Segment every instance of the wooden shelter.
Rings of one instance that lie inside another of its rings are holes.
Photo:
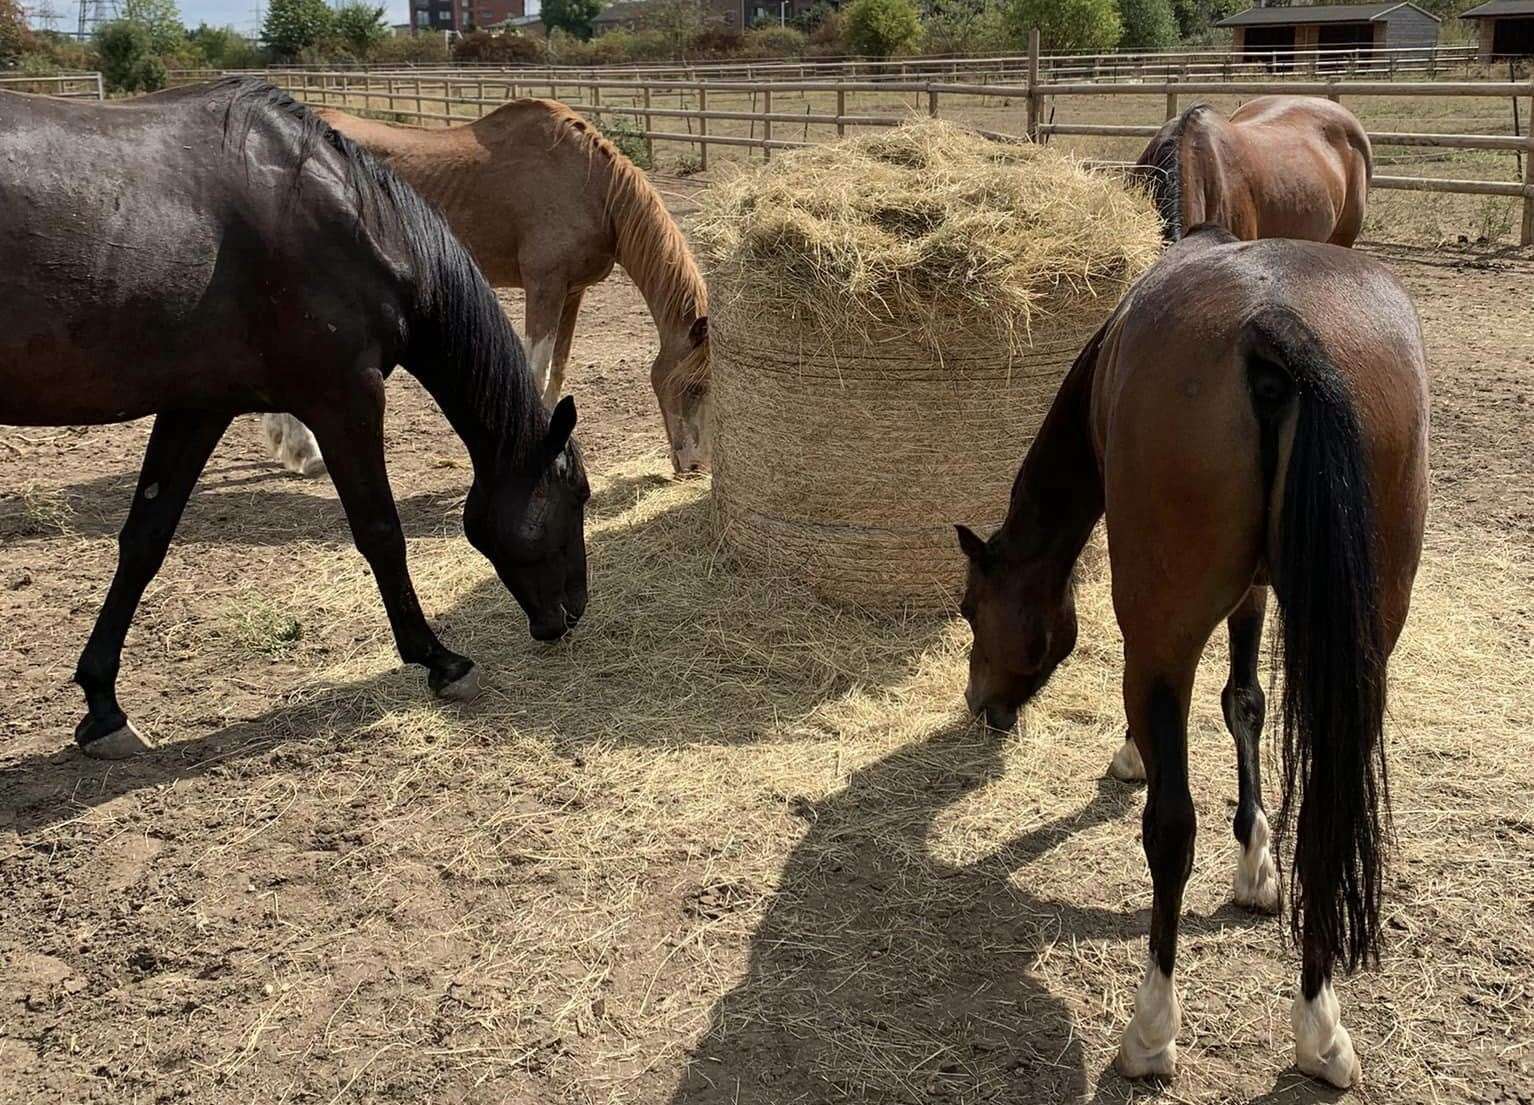
[[[1485,62],[1500,57],[1534,56],[1534,0],[1489,0],[1463,12],[1459,18],[1476,22],[1478,32],[1479,58]]]

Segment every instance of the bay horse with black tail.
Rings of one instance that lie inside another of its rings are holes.
[[[1148,965],[1116,1063],[1126,1077],[1172,1075],[1180,1013],[1173,976],[1183,890],[1191,869],[1197,820],[1188,782],[1187,720],[1196,667],[1209,635],[1223,619],[1231,637],[1231,674],[1222,699],[1241,765],[1235,831],[1247,866],[1268,849],[1257,752],[1265,708],[1256,668],[1267,586],[1275,590],[1282,615],[1284,794],[1278,825],[1295,831],[1291,922],[1304,962],[1293,1018],[1299,1069],[1341,1088],[1357,1082],[1361,1071],[1330,982],[1336,964],[1351,968],[1376,956],[1388,803],[1383,736],[1387,661],[1404,623],[1420,553],[1426,504],[1428,406],[1423,345],[1413,304],[1387,269],[1350,249],[1285,239],[1242,243],[1220,228],[1197,228],[1144,276],[1076,359],[1018,473],[1004,526],[987,541],[958,527],[969,565],[963,612],[974,630],[966,701],[990,725],[1006,729],[1075,646],[1073,567],[1099,517],[1106,516],[1114,605],[1125,648],[1124,701],[1131,738],[1147,770],[1143,841],[1154,889]]]
[[[445,699],[471,697],[479,674],[470,660],[443,647],[425,621],[407,569],[405,543],[384,464],[384,377],[398,363],[421,379],[467,447],[475,473],[464,511],[465,531],[527,613],[534,637],[555,640],[575,624],[587,603],[583,510],[589,491],[581,457],[571,438],[576,412],[568,399],[550,414],[539,399],[519,341],[486,281],[436,211],[380,165],[284,94],[258,81],[233,79],[114,107],[0,92],[0,424],[107,424],[156,415],[136,492],[120,537],[117,570],[76,672],[89,709],[75,736],[88,754],[117,759],[147,748],[117,703],[116,684],[123,641],[141,596],[158,569],[197,478],[233,417],[246,412],[294,411],[313,427],[323,446],[356,543],[376,577],[402,659],[428,668],[430,688]]]
[[[1147,184],[1160,212],[1165,240],[1177,241],[1187,228],[1207,222],[1221,225],[1241,239],[1288,238],[1352,246],[1362,227],[1373,168],[1370,142],[1359,120],[1341,105],[1315,97],[1263,96],[1247,102],[1226,118],[1207,104],[1196,104],[1166,123],[1146,147],[1131,174]]]

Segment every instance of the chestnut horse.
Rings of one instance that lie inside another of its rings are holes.
[[[1290,238],[1351,246],[1362,228],[1372,170],[1371,143],[1355,115],[1338,104],[1314,97],[1264,96],[1247,102],[1226,118],[1206,104],[1195,104],[1164,125],[1142,153],[1132,173],[1147,182],[1159,208],[1166,240],[1175,242],[1186,228],[1207,222],[1222,225],[1241,239]]]
[[[1427,397],[1423,346],[1412,302],[1388,271],[1368,257],[1330,245],[1282,240],[1240,243],[1222,228],[1197,228],[1144,276],[1074,362],[1017,477],[1005,523],[987,542],[959,526],[969,568],[963,611],[974,630],[966,702],[992,726],[1006,728],[1072,650],[1077,636],[1072,569],[1098,519],[1106,515],[1114,605],[1125,650],[1124,699],[1130,733],[1149,777],[1142,836],[1154,887],[1148,965],[1116,1062],[1126,1077],[1173,1074],[1180,1014],[1173,976],[1183,888],[1191,870],[1196,823],[1188,778],[1186,726],[1196,666],[1211,631],[1225,619],[1231,640],[1231,673],[1221,698],[1241,763],[1235,832],[1246,874],[1271,861],[1260,791],[1258,742],[1265,711],[1256,665],[1268,585],[1275,589],[1282,614],[1284,789],[1280,828],[1296,808],[1291,924],[1304,955],[1301,988],[1292,1008],[1298,1067],[1338,1087],[1354,1084],[1361,1073],[1330,982],[1335,963],[1351,969],[1377,954],[1384,836],[1389,818],[1382,733],[1387,659],[1401,631],[1420,554],[1427,490]]]
[[[533,370],[549,406],[561,393],[579,307],[585,289],[609,277],[615,262],[621,265],[643,295],[659,333],[660,348],[650,370],[677,473],[696,472],[708,468],[707,408],[709,373],[706,287],[682,234],[646,175],[581,117],[560,102],[516,99],[469,125],[431,130],[401,128],[324,108],[315,109],[332,126],[380,158],[441,211],[494,286],[526,288],[526,333]],[[272,415],[266,427],[279,460],[297,472],[318,472],[323,466],[308,434],[293,420]]]
[[[258,81],[231,79],[115,107],[0,92],[0,424],[107,424],[156,415],[134,498],[120,537],[117,569],[75,675],[88,704],[75,738],[88,754],[116,759],[147,748],[118,705],[116,687],[122,645],[141,595],[159,568],[198,476],[233,417],[245,412],[294,411],[315,427],[358,546],[376,577],[401,658],[428,668],[430,689],[446,699],[471,696],[479,674],[470,660],[443,647],[425,620],[407,571],[405,543],[385,468],[382,429],[385,376],[399,363],[420,378],[467,446],[475,474],[464,511],[465,531],[527,613],[534,637],[556,639],[573,626],[587,603],[582,504],[590,496],[580,455],[571,440],[576,411],[567,399],[550,416],[535,389],[519,341],[490,288],[437,213],[388,171],[283,93]]]

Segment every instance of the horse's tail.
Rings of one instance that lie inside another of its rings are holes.
[[[1281,612],[1284,685],[1282,704],[1284,789],[1279,832],[1294,829],[1294,874],[1290,922],[1295,938],[1351,969],[1377,955],[1380,895],[1389,806],[1383,735],[1387,653],[1378,602],[1374,515],[1360,423],[1346,383],[1309,328],[1291,311],[1276,308],[1259,314],[1249,327],[1248,380],[1261,431],[1264,473],[1271,489],[1281,480],[1281,505],[1269,494],[1269,545],[1273,581]],[[1293,418],[1293,439],[1286,471],[1276,472],[1281,430]]]

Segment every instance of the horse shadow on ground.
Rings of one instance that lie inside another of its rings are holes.
[[[818,707],[854,689],[893,685],[908,677],[944,626],[939,619],[898,622],[833,611],[804,594],[785,595],[780,580],[751,578],[721,562],[707,496],[655,473],[610,478],[597,488],[587,514],[592,599],[583,623],[564,641],[549,647],[530,640],[525,616],[488,568],[452,602],[431,611],[445,644],[474,658],[484,674],[485,692],[468,707],[431,703],[423,670],[394,665],[356,679],[272,687],[273,708],[190,738],[145,714],[131,676],[119,681],[122,706],[162,746],[132,761],[104,764],[82,757],[61,729],[57,747],[0,761],[0,811],[22,832],[36,831],[126,795],[208,775],[239,762],[243,772],[285,771],[279,746],[302,742],[308,756],[387,756],[389,741],[372,730],[400,710],[441,709],[488,736],[515,729],[538,734],[568,756],[593,741],[670,746],[700,742],[742,744],[774,738]],[[360,623],[374,655],[393,644],[370,576],[363,573]],[[345,542],[345,523],[335,503],[336,512],[321,537]],[[438,557],[449,566],[479,556],[464,545]],[[215,690],[186,688],[180,694],[206,696],[213,715]],[[130,632],[125,655],[130,657],[147,643]],[[178,583],[170,569],[160,578],[169,593]],[[242,682],[267,678],[251,672]]]
[[[222,463],[216,460],[203,475],[176,532],[176,545],[233,545],[266,547],[304,541],[344,545],[352,542],[343,510],[327,476],[308,478],[293,475],[266,461]],[[0,536],[13,543],[59,536],[106,538],[118,535],[137,486],[137,468],[103,475],[62,489],[69,510],[46,529],[33,529],[24,515],[24,503],[0,501]],[[395,501],[406,537],[433,536],[458,523],[467,486],[460,489],[418,492]]]

